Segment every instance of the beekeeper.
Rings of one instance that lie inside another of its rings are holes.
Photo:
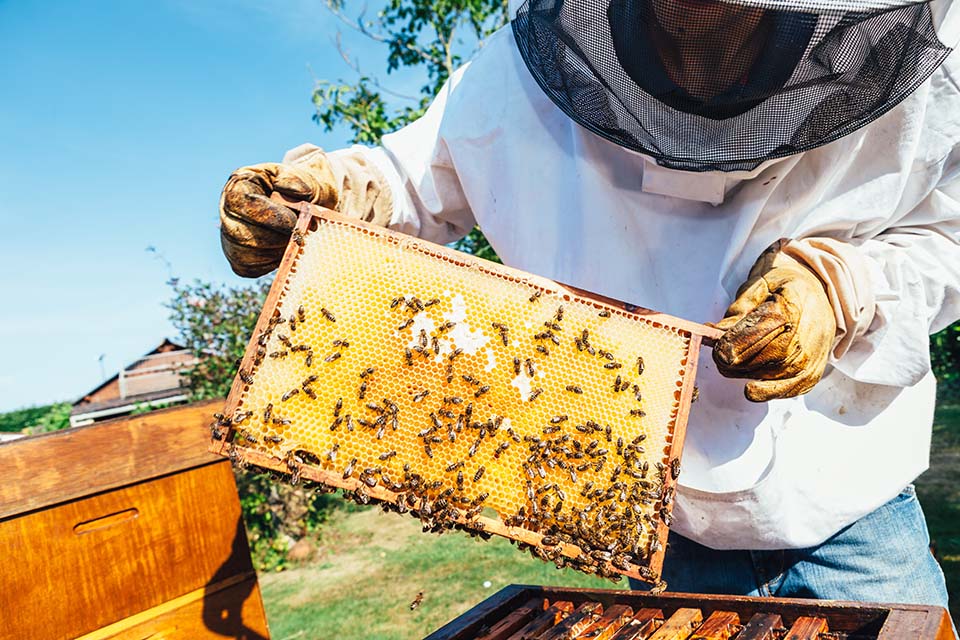
[[[928,532],[911,483],[928,465],[935,392],[927,337],[960,317],[960,58],[951,54],[960,21],[947,0],[530,0],[516,9],[511,25],[493,35],[472,61],[457,70],[421,119],[384,138],[380,148],[356,147],[328,153],[308,144],[290,151],[282,162],[243,167],[230,176],[221,199],[222,245],[236,273],[255,277],[277,267],[296,215],[266,198],[274,190],[439,243],[457,240],[478,223],[505,264],[686,319],[717,322],[726,332],[699,371],[699,399],[691,413],[664,575],[672,590],[947,604],[943,574],[928,549]]]

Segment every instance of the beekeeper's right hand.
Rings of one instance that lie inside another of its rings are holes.
[[[308,202],[340,211],[346,215],[385,226],[389,221],[392,210],[392,200],[389,189],[379,171],[368,162],[359,147],[328,154],[313,145],[303,145],[287,153],[283,163],[263,163],[240,168],[231,175],[222,191],[220,203],[221,242],[223,250],[235,273],[242,276],[255,277],[268,273],[279,265],[297,220],[295,211],[269,198],[275,192],[294,202]]]

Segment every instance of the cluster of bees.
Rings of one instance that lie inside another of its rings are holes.
[[[230,457],[237,458],[236,444],[263,445],[273,452],[281,453],[292,482],[299,482],[303,465],[339,472],[343,480],[356,479],[360,485],[345,494],[364,505],[374,500],[367,491],[379,486],[396,496],[393,501],[379,501],[384,510],[410,514],[421,519],[424,532],[440,533],[455,528],[486,539],[489,535],[479,517],[490,494],[482,488],[487,465],[502,466],[501,457],[509,450],[520,450],[524,505],[502,519],[505,525],[540,533],[539,544],[511,541],[540,559],[619,581],[622,571],[635,569],[646,579],[655,583],[660,577],[647,567],[651,556],[664,548],[658,534],[660,522],[670,524],[670,506],[674,498],[673,482],[679,474],[679,464],[650,463],[644,452],[645,433],[626,440],[609,426],[593,420],[578,421],[563,413],[549,418],[536,433],[517,433],[505,415],[480,415],[480,400],[492,389],[473,372],[458,372],[462,348],[442,349],[441,341],[457,324],[449,319],[431,331],[415,329],[413,316],[441,302],[437,298],[424,301],[412,296],[398,296],[389,303],[390,313],[399,314],[395,329],[410,338],[401,358],[405,367],[415,367],[418,362],[442,362],[447,392],[424,388],[411,397],[414,404],[434,403],[427,424],[402,423],[398,405],[391,398],[371,399],[370,385],[379,372],[372,366],[359,371],[355,402],[339,397],[330,409],[327,429],[349,440],[353,431],[381,441],[387,433],[414,429],[425,457],[433,460],[438,449],[467,439],[466,457],[447,464],[442,478],[415,468],[416,460],[405,460],[401,471],[386,468],[398,452],[390,448],[379,455],[379,464],[341,456],[339,440],[324,452],[282,447],[283,436],[263,433],[265,427],[284,428],[292,423],[283,414],[282,405],[300,394],[316,400],[315,386],[324,382],[320,368],[282,395],[278,404],[268,403],[258,415],[246,410],[229,417],[218,415],[214,437],[224,437],[219,427],[231,427]],[[641,387],[629,378],[643,376],[645,365],[641,356],[628,368],[610,352],[593,346],[588,329],[573,332],[565,330],[563,305],[530,337],[538,356],[512,358],[513,373],[535,379],[541,361],[567,339],[582,353],[595,358],[608,373],[613,394],[631,394],[637,404],[628,413],[633,418],[643,418]],[[301,358],[308,369],[338,360],[351,345],[348,339],[336,339],[325,353],[295,340],[297,328],[308,320],[303,305],[287,318],[275,314],[257,340],[252,363],[256,368],[266,359]],[[504,323],[494,322],[491,327],[504,347],[510,345],[515,331]],[[527,403],[535,403],[544,390],[537,386],[524,395]],[[573,400],[584,391],[577,383],[563,387]],[[486,462],[465,474],[466,462],[476,457]],[[335,323],[337,318],[326,308],[319,309],[324,322]],[[245,384],[253,384],[252,372],[241,369],[238,375]],[[528,299],[531,304],[541,303],[539,290]],[[268,350],[273,335],[278,349]],[[600,310],[599,317],[608,318],[611,312]],[[574,556],[567,545],[580,549]]]

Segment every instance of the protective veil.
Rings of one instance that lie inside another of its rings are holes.
[[[940,19],[949,1],[911,2],[900,0],[526,0],[512,23],[515,38],[529,71],[551,100],[576,123],[623,147],[651,156],[662,167],[692,171],[749,171],[768,160],[793,155],[832,142],[877,119],[915,90],[945,60],[956,38]]]

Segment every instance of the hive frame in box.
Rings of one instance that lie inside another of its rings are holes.
[[[412,249],[490,274],[522,282],[544,291],[562,293],[566,299],[577,299],[624,313],[642,317],[656,328],[671,327],[677,329],[689,342],[677,412],[673,422],[672,436],[668,436],[669,449],[663,463],[669,467],[679,459],[684,440],[688,415],[693,396],[694,382],[700,345],[711,345],[724,333],[715,328],[674,317],[586,291],[525,272],[478,258],[443,246],[343,216],[337,212],[301,202],[295,233],[307,234],[324,220],[352,225]],[[240,366],[243,370],[254,372],[257,336],[269,329],[269,321],[275,314],[286,292],[286,283],[295,270],[300,251],[298,243],[291,241],[287,248]],[[370,487],[353,477],[345,479],[340,474],[304,464],[299,471],[302,478],[347,490],[363,489],[371,498],[395,504],[400,495],[381,486]],[[284,473],[291,471],[283,459],[244,446],[238,441],[232,442],[231,433],[222,439],[213,441],[209,450],[220,455],[236,457],[246,463]],[[459,523],[470,529],[472,523],[482,523],[484,532],[498,535],[541,548],[542,534],[520,527],[506,525],[500,520],[479,516],[472,520],[460,519]],[[236,415],[247,385],[238,375],[234,380],[224,410],[226,416]],[[659,578],[663,561],[663,549],[651,555],[647,568]],[[564,542],[555,548],[570,559],[580,555],[580,547]],[[648,576],[642,575],[635,564],[628,571],[611,566],[618,573],[649,582],[654,581]],[[661,519],[655,535],[665,541],[668,528]],[[676,479],[668,472],[662,490],[674,487]]]

